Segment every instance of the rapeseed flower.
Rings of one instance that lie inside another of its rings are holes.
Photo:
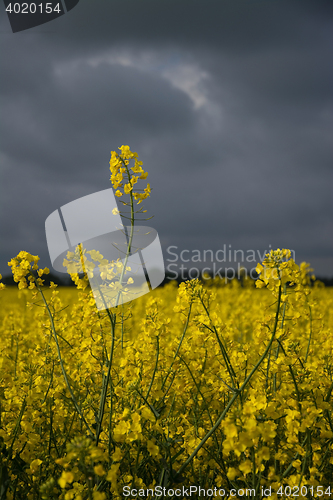
[[[3,470],[12,482],[5,485],[7,498],[78,500],[113,500],[121,498],[121,489],[125,484],[137,489],[152,488],[159,484],[169,486],[179,483],[221,488],[272,487],[276,492],[280,485],[329,485],[333,474],[332,422],[333,324],[333,299],[331,291],[316,285],[309,264],[296,265],[288,249],[271,251],[257,267],[259,276],[255,288],[250,281],[242,288],[236,280],[226,284],[215,279],[205,283],[193,279],[177,287],[175,282],[112,310],[98,311],[88,285],[94,262],[101,265],[102,279],[112,281],[120,273],[129,286],[132,280],[124,277],[130,266],[119,262],[108,263],[99,251],[86,251],[80,247],[65,258],[77,290],[55,289],[54,284],[44,293],[42,276],[49,270],[38,266],[39,258],[23,251],[9,262],[19,291],[7,289],[2,296],[0,349],[2,353],[0,380],[0,449]],[[140,181],[147,177],[137,156],[128,146],[121,146],[120,153],[112,152],[110,162],[111,182],[124,207],[130,197],[131,218],[135,216],[133,199],[140,203],[151,194],[150,184],[139,190]]]

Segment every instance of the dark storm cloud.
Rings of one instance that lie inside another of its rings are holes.
[[[5,18],[1,19],[2,44],[7,50],[2,54],[0,87],[2,114],[1,123],[0,190],[1,224],[0,273],[6,274],[6,262],[21,249],[40,254],[45,265],[49,265],[44,232],[44,220],[54,209],[77,198],[109,187],[108,162],[111,150],[128,143],[138,153],[148,171],[153,194],[146,207],[155,217],[151,223],[159,232],[165,254],[168,244],[184,248],[218,249],[229,243],[235,248],[266,250],[269,246],[294,248],[298,260],[312,260],[321,274],[333,274],[332,177],[332,25],[332,2],[267,1],[263,2],[183,0],[179,2],[81,0],[77,7],[60,19],[22,33],[11,34]]]
[[[91,164],[96,163],[96,150],[113,135],[124,136],[135,133],[138,141],[148,135],[153,138],[172,128],[175,132],[191,127],[194,118],[190,103],[178,89],[170,89],[170,84],[159,78],[147,75],[134,68],[111,65],[102,65],[95,69],[81,62],[74,72],[63,69],[56,71],[51,80],[50,74],[42,76],[38,86],[38,91],[33,94],[21,94],[19,99],[9,99],[3,106],[4,113],[9,118],[3,122],[3,152],[19,164],[29,159],[35,168],[47,169],[58,176],[64,173],[66,178],[77,175],[78,171],[76,165],[86,164],[87,172]],[[93,124],[103,124],[94,129]],[[75,150],[75,163],[72,162]],[[19,114],[20,120],[15,119]]]
[[[311,45],[314,38],[322,38],[329,33],[333,7],[329,0],[316,2],[305,0],[301,3],[297,0],[262,1],[255,0],[249,3],[248,0],[219,2],[215,0],[191,0],[160,2],[149,0],[143,2],[118,0],[110,2],[99,0],[92,2],[82,0],[75,11],[75,21],[66,16],[66,22],[71,25],[73,31],[64,33],[64,41],[77,47],[81,45],[95,48],[106,43],[136,43],[147,44],[150,48],[153,44],[190,48],[213,48],[220,52],[246,53],[255,50],[277,46],[289,50],[291,44],[297,46]],[[73,41],[72,32],[76,36]],[[93,31],[94,37],[89,36]]]

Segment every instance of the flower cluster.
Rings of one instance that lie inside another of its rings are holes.
[[[311,285],[308,265],[297,266],[288,259],[281,260],[275,252],[261,266],[287,273],[276,280],[284,290],[272,304],[272,293],[276,294],[275,281],[259,290],[249,286],[243,287],[236,281],[222,287],[216,279],[207,285],[194,280],[177,287],[172,283],[117,310],[114,317],[114,339],[111,334],[108,312],[97,312],[89,291],[84,293],[68,290],[53,291],[48,300],[62,355],[62,360],[71,388],[90,429],[94,432],[99,425],[100,387],[110,368],[110,351],[113,341],[114,349],[98,445],[74,410],[69,391],[62,374],[55,343],[50,341],[51,321],[43,307],[21,309],[35,291],[20,290],[21,296],[13,300],[15,289],[2,293],[1,331],[0,347],[3,360],[0,385],[1,415],[0,439],[3,466],[8,478],[7,499],[17,498],[75,500],[89,498],[100,500],[121,498],[123,486],[142,489],[171,483],[196,484],[202,487],[234,488],[271,487],[275,492],[280,485],[299,486],[329,485],[333,471],[332,391],[333,356],[332,339],[332,290]],[[230,405],[220,425],[202,446],[202,441]],[[17,278],[26,276],[27,265],[13,267]],[[25,253],[13,262],[29,262],[35,265],[34,259]],[[253,369],[251,383],[241,388]],[[258,360],[268,348],[268,352],[257,369]],[[183,467],[192,455],[189,467]]]
[[[236,279],[224,285],[216,278],[204,284],[197,279],[178,285],[172,283],[115,308],[98,311],[88,284],[97,262],[107,286],[117,288],[112,280],[120,274],[121,285],[128,266],[118,262],[108,263],[98,251],[86,251],[80,244],[75,252],[69,253],[65,262],[78,290],[43,290],[41,278],[49,269],[38,269],[38,257],[23,251],[9,263],[20,291],[7,288],[1,297],[0,335],[0,497],[9,500],[121,500],[124,485],[137,490],[140,497],[156,486],[173,488],[179,483],[194,484],[206,489],[249,489],[259,496],[263,488],[272,487],[272,499],[277,500],[279,487],[330,487],[333,474],[333,418],[331,398],[333,392],[332,291],[315,285],[308,263],[296,265],[288,249],[271,251],[257,268],[259,275],[256,286],[245,280],[240,284]],[[133,190],[138,181],[147,177],[137,157],[127,146],[122,146],[120,155],[113,151],[110,162],[111,178],[117,196],[130,195],[132,230],[134,223],[133,198],[140,203],[151,194],[149,183],[143,192]]]
[[[151,190],[149,182],[144,190],[139,190],[133,191],[134,186],[136,185],[139,179],[146,179],[149,172],[145,172],[142,167],[143,163],[138,160],[138,154],[130,150],[129,146],[122,146],[118,149],[122,150],[120,155],[115,151],[111,151],[110,167],[111,175],[110,179],[115,190],[116,190],[115,194],[117,197],[121,197],[125,194],[131,194],[138,203],[139,204],[144,200],[150,196]],[[134,159],[134,164],[131,168],[129,165],[131,159]]]
[[[4,289],[5,287],[6,286],[2,283],[0,283],[0,290]],[[2,275],[0,273],[0,281],[2,279]]]
[[[29,253],[25,251],[21,251],[16,257],[12,259],[8,264],[12,269],[13,277],[15,282],[18,282],[18,288],[21,289],[25,288],[34,289],[36,286],[36,284],[42,286],[44,281],[40,278],[45,274],[49,274],[49,268],[39,269],[38,266],[39,256],[34,256]],[[31,272],[33,271],[37,271],[37,277]]]
[[[257,288],[261,288],[266,286],[269,290],[273,291],[278,289],[280,285],[284,285],[289,282],[291,286],[297,281],[300,275],[300,271],[299,268],[291,257],[291,253],[290,250],[284,249],[282,250],[278,249],[276,250],[271,250],[271,252],[267,254],[262,264],[258,264],[256,268],[257,273],[260,275],[256,283]]]

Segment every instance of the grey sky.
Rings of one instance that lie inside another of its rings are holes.
[[[22,249],[41,256],[41,266],[50,266],[43,225],[47,216],[62,205],[75,199],[110,187],[109,152],[127,143],[138,154],[149,174],[148,180],[153,188],[151,199],[145,204],[149,214],[156,216],[148,224],[158,231],[166,260],[168,246],[177,246],[179,252],[184,249],[211,249],[215,252],[226,244],[235,249],[262,251],[270,247],[295,249],[296,263],[305,260],[313,265],[317,275],[333,276],[333,152],[332,143],[333,121],[333,3],[328,1],[152,0],[82,0],[73,10],[60,18],[36,28],[13,34],[2,2],[0,6],[1,69],[0,74],[1,111],[0,161],[0,274],[9,274],[7,262]]]

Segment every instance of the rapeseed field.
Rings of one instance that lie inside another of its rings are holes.
[[[259,498],[329,498],[333,492],[333,419],[332,404],[333,378],[333,292],[314,280],[308,264],[295,265],[289,250],[270,251],[257,267],[258,281],[246,279],[241,283],[235,279],[226,283],[219,279],[191,280],[178,285],[174,281],[132,301],[103,311],[97,309],[88,281],[89,272],[83,276],[71,271],[77,288],[43,287],[43,275],[50,271],[38,267],[38,257],[23,251],[9,262],[19,289],[5,286],[0,292],[0,500],[29,499],[99,500],[143,497],[188,498],[242,498],[248,493]],[[133,194],[133,177],[128,168],[129,159],[135,158],[134,171],[146,178],[140,163],[126,145],[121,155],[113,154],[111,161],[113,184],[121,198],[123,176],[129,175],[123,191],[131,197],[130,206],[134,220],[134,200],[141,202],[150,194],[150,186]]]

